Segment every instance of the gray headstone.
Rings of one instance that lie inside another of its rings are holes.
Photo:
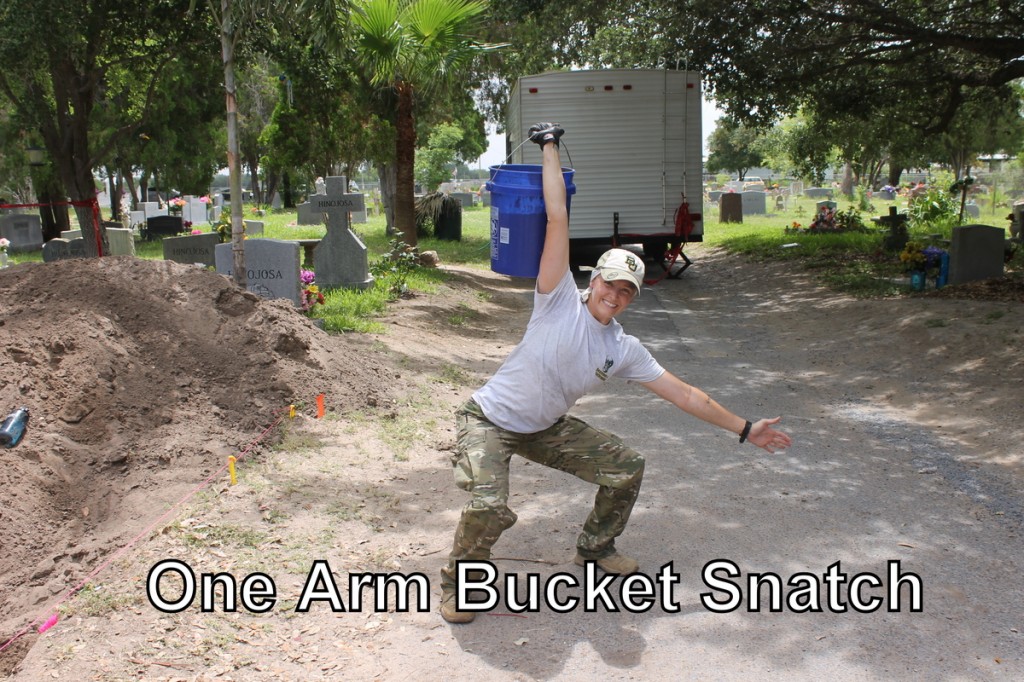
[[[245,220],[243,220],[246,236],[264,235],[264,221]]]
[[[0,236],[9,240],[10,244],[8,248],[10,252],[18,252],[39,250],[43,244],[43,239],[41,227],[41,220],[39,214],[13,214],[0,217]]]
[[[790,186],[790,196],[800,196],[804,191],[804,187],[803,182],[799,181],[793,181]]]
[[[297,221],[297,225],[314,225],[322,223],[322,215],[314,212],[311,203],[308,202],[297,205],[298,216]],[[314,197],[310,197],[311,201]]]
[[[810,198],[831,198],[833,194],[832,188],[808,188],[804,190],[804,195]]]
[[[953,228],[950,255],[949,284],[954,285],[982,279],[999,278],[1004,275],[1004,254],[1006,233],[1004,228],[981,225],[966,225]]]
[[[224,207],[218,205],[213,207],[211,213],[211,222],[216,223],[220,221],[221,215]]]
[[[283,206],[283,202],[279,193],[275,192],[272,198],[271,203],[271,208],[277,210],[281,209]]]
[[[65,259],[69,257],[68,240],[61,238],[57,238],[49,241],[44,244],[42,248],[42,257],[44,262],[52,262]]]
[[[887,190],[879,190],[872,195],[878,198],[878,199],[887,201],[891,201],[895,199],[895,192]]]
[[[248,239],[243,241],[247,276],[247,289],[265,298],[283,298],[291,300],[296,306],[301,305],[300,293],[301,289],[300,274],[300,248],[297,242],[266,239]],[[215,245],[216,272],[230,277],[233,275],[232,243],[224,243]]]
[[[374,281],[368,270],[367,251],[365,246],[349,227],[349,212],[365,210],[362,194],[346,194],[347,183],[345,176],[331,176],[326,179],[327,195],[322,197],[316,196],[310,198],[314,211],[327,214],[327,232],[314,250],[314,267],[317,285],[324,289],[344,287],[353,288],[367,288]]]
[[[834,212],[837,208],[837,202],[827,200],[823,201],[816,202],[816,208],[815,210],[816,214],[821,211],[822,208],[826,207]]]
[[[482,206],[487,207],[491,206],[491,192],[484,190],[480,192],[481,204]]]
[[[78,229],[76,230],[72,230],[62,231],[60,237],[61,239],[71,241],[69,240],[83,238],[82,230]]]
[[[460,201],[463,208],[471,208],[473,205],[473,194],[468,192],[454,192],[450,194],[454,198]]]
[[[742,211],[743,215],[758,215],[766,213],[766,193],[762,191],[745,191],[741,193]]]
[[[85,258],[86,256],[84,244],[84,239],[77,239],[69,240],[67,245],[68,251],[68,258]]]
[[[976,219],[980,217],[980,208],[977,204],[973,203],[966,203],[964,206],[964,213],[965,215]]]
[[[714,203],[718,202],[723,192],[719,190],[713,190],[708,192],[708,196],[710,201]]]
[[[145,225],[146,221],[146,216],[145,211],[139,210],[137,211],[130,211],[129,215],[129,219],[130,223],[133,227],[140,227]]]
[[[216,266],[215,248],[220,242],[219,236],[215,233],[203,233],[205,234],[165,238],[162,243],[164,259],[187,264],[201,264],[207,266]]]
[[[184,220],[193,224],[204,224],[208,222],[207,203],[196,197],[186,197],[186,202],[182,209],[182,216]]]
[[[138,206],[138,210],[144,212],[147,218],[161,215],[161,210],[165,216],[166,214],[166,209],[161,209],[159,202],[139,202]]]
[[[133,234],[131,229],[106,227],[107,240],[109,249],[106,255],[113,256],[135,255],[135,247]]]

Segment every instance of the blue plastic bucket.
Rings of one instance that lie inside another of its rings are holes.
[[[543,199],[542,166],[527,164],[503,164],[490,167],[490,181],[486,183],[486,188],[491,194],[491,269],[495,272],[512,276],[527,277],[537,277],[546,231],[546,213]],[[567,209],[576,188],[572,181],[574,173],[573,169],[561,168],[567,192]]]

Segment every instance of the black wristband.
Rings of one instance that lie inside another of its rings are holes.
[[[749,421],[746,421],[743,429],[740,435],[739,442],[744,443],[747,439],[753,424]]]

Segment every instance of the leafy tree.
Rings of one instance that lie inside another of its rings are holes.
[[[12,105],[25,129],[39,135],[67,197],[83,204],[76,207],[87,255],[98,255],[91,205],[95,197],[93,171],[121,139],[137,134],[150,110],[150,98],[171,60],[190,49],[201,49],[210,35],[188,17],[186,0],[155,0],[126,11],[121,0],[3,0],[0,10],[0,92]],[[128,109],[118,107],[116,102],[129,100],[141,103]],[[104,229],[99,225],[99,239],[105,240]]]
[[[271,14],[282,22],[307,22],[314,27],[323,27],[321,32],[314,32],[314,38],[324,42],[332,41],[338,9],[333,0],[302,0],[295,2],[276,0],[207,0],[207,5],[219,28],[226,107],[227,135],[227,165],[229,172],[229,190],[232,198],[231,207],[233,279],[243,287],[247,282],[243,243],[244,233],[238,113],[236,85],[236,52],[240,43],[261,18]]]
[[[426,190],[433,191],[442,183],[451,178],[451,171],[458,154],[456,148],[463,135],[459,127],[448,123],[444,123],[435,127],[429,136],[426,146],[417,151],[415,167],[417,180]]]
[[[392,90],[397,98],[395,109],[395,157],[396,175],[394,208],[395,226],[407,244],[414,247],[417,242],[414,215],[414,176],[416,137],[414,104],[417,91],[429,91],[449,84],[459,68],[480,53],[499,46],[476,43],[470,36],[486,6],[484,0],[365,0],[356,6],[351,18],[355,29],[357,58],[368,69],[374,85]]]
[[[729,118],[721,118],[708,141],[709,154],[706,164],[707,171],[713,173],[721,171],[736,171],[739,180],[743,180],[747,169],[763,165],[763,156],[760,150],[760,143],[764,135],[756,129]]]

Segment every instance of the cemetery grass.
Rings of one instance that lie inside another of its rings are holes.
[[[806,227],[815,210],[815,199],[799,198],[785,210],[758,216],[746,216],[743,223],[720,223],[714,207],[705,207],[704,243],[742,255],[756,262],[779,262],[806,271],[819,282],[837,291],[858,297],[890,297],[920,295],[911,293],[905,272],[896,254],[883,249],[884,232],[873,225],[869,219],[887,212],[889,203],[875,205],[860,214],[869,227],[865,230],[836,233],[799,233],[785,232],[795,221]],[[910,229],[910,240],[941,246],[951,238],[951,226]],[[1024,291],[1024,249],[1018,249],[1013,258],[1006,266],[1007,282],[1009,291]],[[970,287],[959,292],[951,290],[944,292],[948,296],[983,297],[995,294]],[[838,208],[844,210],[854,206],[852,202],[839,201]],[[1004,227],[1005,220],[994,219],[986,223]],[[906,207],[905,202],[894,202],[903,211]]]

